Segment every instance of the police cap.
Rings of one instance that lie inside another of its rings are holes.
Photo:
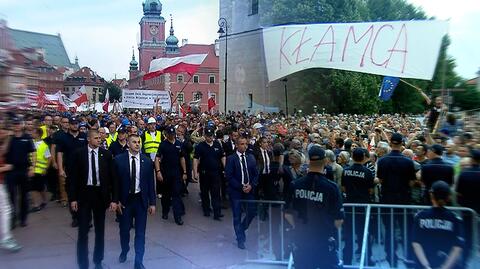
[[[309,159],[312,161],[323,160],[325,157],[325,152],[321,147],[317,145],[313,145],[308,152],[309,155]]]
[[[213,128],[206,128],[205,131],[205,136],[213,136],[215,132],[214,132]]]
[[[439,180],[433,183],[431,188],[430,191],[434,196],[437,199],[439,199],[443,200],[447,199],[450,194],[450,187],[445,181]]]
[[[170,125],[166,127],[165,132],[168,134],[174,134],[176,133],[175,128],[173,125]]]
[[[393,133],[391,137],[390,141],[392,144],[399,145],[403,143],[403,136],[399,133]]]

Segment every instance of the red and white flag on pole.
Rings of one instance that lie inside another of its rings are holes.
[[[213,94],[209,91],[208,94],[208,110],[211,114],[213,108],[217,105],[216,104],[215,95]]]
[[[172,58],[161,58],[152,60],[150,64],[149,73],[145,74],[143,80],[151,79],[161,75],[165,73],[175,73],[186,72],[191,76],[196,72],[198,68],[203,62],[207,56],[207,54],[193,54],[185,56]]]
[[[74,92],[70,98],[77,106],[79,106],[84,103],[88,102],[88,98],[86,92],[85,86],[83,85],[82,87]]]
[[[109,105],[109,90],[107,89],[104,102],[103,103],[103,107],[102,105],[104,112],[108,112],[106,113],[110,112],[108,111]]]

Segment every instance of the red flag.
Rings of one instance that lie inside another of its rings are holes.
[[[108,88],[105,96],[105,99],[103,104],[103,108],[104,112],[108,113],[109,111],[108,112],[109,104],[109,91]]]
[[[192,76],[196,72],[198,68],[203,62],[207,56],[207,54],[192,54],[187,56],[171,58],[161,58],[152,60],[150,64],[149,72],[143,76],[143,80],[147,80],[161,75],[165,73],[176,73],[185,72]]]
[[[47,102],[48,101],[45,92],[43,90],[39,90],[38,95],[36,99],[37,106],[39,109],[43,109]]]
[[[84,103],[87,102],[88,102],[88,98],[86,92],[85,86],[82,86],[81,88],[75,91],[73,95],[72,95],[70,99],[74,101],[77,106],[79,106]]]

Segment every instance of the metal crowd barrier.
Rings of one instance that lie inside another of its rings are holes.
[[[256,205],[256,210],[257,214],[247,231],[247,251],[246,262],[251,263],[277,265],[284,265],[288,266],[290,258],[293,263],[293,258],[287,256],[287,252],[285,236],[285,217],[284,219],[285,201],[255,200],[241,200],[242,208],[252,203]]]
[[[397,251],[396,247],[397,241],[395,240],[397,232],[401,229],[403,258],[399,257],[402,262],[407,263],[414,258],[408,256],[408,249],[411,249],[411,243],[408,237],[410,236],[409,231],[412,227],[413,216],[419,211],[430,208],[430,206],[404,205],[376,204],[353,204],[347,203],[343,205],[347,214],[351,214],[351,223],[346,223],[341,227],[345,229],[346,225],[351,225],[352,231],[352,235],[358,234],[355,227],[356,223],[355,219],[359,217],[364,220],[363,237],[363,241],[357,244],[360,251],[360,257],[359,262],[355,257],[355,235],[347,239],[352,241],[351,257],[359,263],[357,264],[346,264],[344,260],[343,268],[379,268],[375,266],[367,266],[368,259],[374,254],[368,252],[370,242],[369,237],[372,233],[374,235],[378,246],[380,246],[381,239],[383,234],[383,247],[386,255],[385,242],[387,237],[390,237],[390,258],[389,262],[390,268],[394,268],[393,261]],[[456,207],[446,207],[457,214],[462,213],[471,214],[472,218],[472,253],[471,257],[475,257],[478,250],[478,220],[476,212],[470,208]],[[338,230],[338,251],[340,259],[343,260],[343,248],[346,242],[342,238],[342,229]],[[386,226],[384,234],[383,229],[386,224],[384,220],[389,220],[390,227],[389,228],[390,233],[388,235]],[[397,228],[394,221],[396,219],[401,219],[402,224]],[[370,227],[373,221],[376,225],[376,231],[372,231]],[[414,255],[412,249],[411,253]]]
[[[343,253],[346,241],[344,240],[342,228],[338,230],[337,239],[338,244],[337,253],[345,268],[379,268],[379,266],[385,269],[384,265],[376,265],[367,266],[368,260],[373,253],[369,253],[369,246],[374,240],[369,240],[370,236],[374,237],[378,249],[371,251],[376,253],[382,251],[386,254],[385,246],[385,237],[390,236],[390,259],[389,264],[390,268],[395,268],[392,263],[393,258],[396,254],[398,241],[396,239],[396,234],[401,228],[403,258],[399,257],[399,261],[406,262],[410,261],[414,258],[407,256],[407,248],[411,248],[410,236],[409,231],[413,223],[409,221],[418,212],[431,207],[429,206],[377,204],[359,204],[345,203],[344,208],[352,214],[351,223],[344,222],[343,229],[351,225],[353,235],[361,233],[356,233],[356,218],[361,218],[363,224],[363,241],[355,244],[355,237],[348,238],[351,242],[352,249],[351,256],[356,262],[352,264],[343,262]],[[294,269],[293,256],[289,247],[284,215],[285,207],[285,202],[281,201],[253,200],[241,200],[243,208],[253,203],[256,207],[257,214],[247,230],[247,252],[245,261],[249,263],[279,265]],[[456,213],[472,214],[472,258],[478,253],[478,221],[476,212],[470,208],[456,207],[446,207]],[[389,218],[390,233],[386,235],[385,222]],[[395,227],[394,219],[401,220],[400,228]],[[357,244],[360,255],[357,260],[355,253]],[[407,264],[407,268],[412,267]],[[410,254],[414,255],[412,250]]]

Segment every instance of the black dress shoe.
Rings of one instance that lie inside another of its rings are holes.
[[[177,220],[176,218],[175,223],[180,226],[184,224],[183,220],[180,218],[178,219]]]
[[[214,216],[214,220],[218,221],[222,221],[221,217],[219,216]]]
[[[98,269],[103,269],[103,266],[100,262],[99,264],[95,264],[95,267],[93,268]]]
[[[206,217],[210,217],[210,212],[205,212],[202,214]]]
[[[162,219],[167,220],[168,220],[168,215],[164,214],[163,216],[162,214]]]
[[[238,242],[237,245],[238,248],[243,250],[246,249],[245,244],[244,242]]]
[[[71,224],[71,227],[76,228],[74,227],[78,227],[78,221],[77,220],[73,220]]]
[[[134,268],[135,269],[145,269],[144,265],[141,263],[135,263]]]
[[[125,254],[121,253],[119,257],[119,262],[121,263],[125,263],[127,258],[127,254]]]
[[[21,222],[20,225],[20,227],[26,227],[27,226],[26,222]]]

